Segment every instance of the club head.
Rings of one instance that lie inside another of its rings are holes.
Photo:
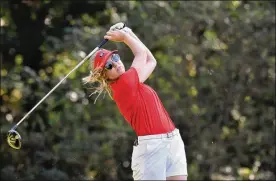
[[[7,137],[7,141],[10,146],[15,149],[20,149],[21,147],[21,138],[20,134],[16,131],[12,129],[12,130],[9,131]]]

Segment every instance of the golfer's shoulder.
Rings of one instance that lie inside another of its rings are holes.
[[[134,67],[130,67],[127,71],[120,76],[119,81],[128,82],[132,83],[137,81],[138,79],[138,75],[137,71]]]
[[[124,74],[135,76],[138,76],[138,73],[135,67],[131,66]]]
[[[126,72],[121,75],[117,82],[117,85],[124,88],[134,88],[138,86],[139,82],[138,74],[135,68],[134,67],[130,67]]]

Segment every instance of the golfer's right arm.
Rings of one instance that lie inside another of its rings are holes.
[[[151,52],[143,43],[133,32],[130,28],[126,27],[125,27],[128,33],[133,37],[143,44],[143,45],[146,49],[147,53],[147,63],[156,65],[156,63],[157,63],[155,58],[152,54]]]
[[[124,42],[132,51],[135,57],[131,66],[135,68],[137,70],[140,82],[143,82],[150,76],[156,65],[156,60],[154,64],[153,61],[148,61],[148,50],[144,44],[141,41],[130,34],[128,33],[126,33],[125,37]]]

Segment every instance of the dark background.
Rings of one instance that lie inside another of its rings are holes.
[[[275,179],[275,31],[275,1],[109,1],[83,1],[25,0],[21,1],[1,1],[1,123],[0,168],[1,180],[34,179],[71,179],[132,180],[131,162],[132,144],[136,136],[120,114],[115,104],[107,95],[98,99],[97,103],[93,104],[96,96],[89,97],[92,91],[89,86],[82,84],[81,79],[89,74],[89,62],[85,63],[62,84],[17,128],[23,139],[22,149],[16,150],[9,147],[6,141],[6,133],[15,124],[79,62],[98,45],[111,25],[121,21],[126,23],[148,47],[152,51],[158,62],[156,69],[145,83],[153,87],[157,92],[176,125],[180,129],[186,148],[189,176],[189,180],[200,179]],[[120,55],[128,69],[133,58],[130,49],[123,44],[108,42],[103,48],[120,50]]]

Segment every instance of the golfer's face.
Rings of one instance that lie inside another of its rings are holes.
[[[120,59],[115,60],[115,59],[110,58],[107,60],[106,67],[106,75],[108,79],[113,80],[117,79],[121,75],[125,72],[125,68],[124,65]]]

